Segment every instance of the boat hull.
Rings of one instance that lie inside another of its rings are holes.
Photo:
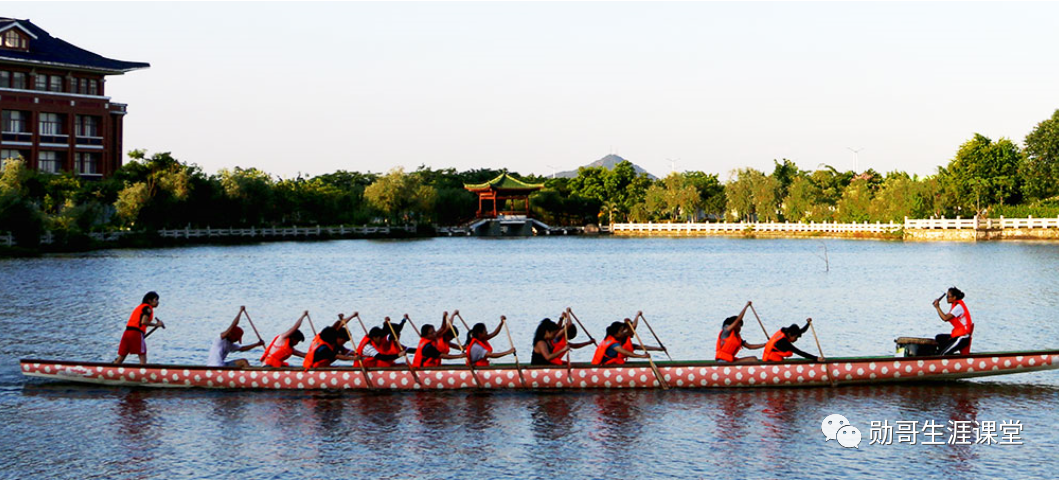
[[[645,363],[601,367],[575,364],[569,371],[564,367],[523,367],[521,373],[511,364],[477,368],[473,371],[458,365],[418,369],[415,376],[404,367],[369,369],[366,376],[360,368],[340,367],[307,371],[295,368],[210,368],[201,366],[116,364],[25,359],[19,362],[24,375],[62,381],[119,386],[170,388],[341,390],[392,389],[400,390],[499,389],[567,389],[662,388],[652,369]],[[1059,351],[985,353],[955,357],[894,358],[890,357],[837,358],[824,363],[801,361],[736,364],[709,362],[661,362],[657,367],[670,388],[708,388],[813,387],[902,382],[946,381],[958,379],[1055,369],[1059,368]]]

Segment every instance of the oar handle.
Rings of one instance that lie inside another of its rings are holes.
[[[465,355],[469,369],[478,387],[482,389],[482,384],[475,371],[473,362],[470,356],[470,352],[466,351],[460,342],[456,331],[452,322],[449,320],[448,325],[454,337],[455,342],[462,355]],[[466,329],[466,324],[463,320],[462,316],[460,316],[460,320],[464,324]],[[453,316],[459,316],[458,313],[454,313]]]
[[[751,303],[748,302],[751,310],[758,322],[761,328],[766,339],[768,339],[770,336],[765,328],[761,319]]]
[[[572,309],[568,307],[566,311],[577,323],[580,328],[587,334],[591,342],[598,347],[598,343],[596,340],[580,321],[577,316],[573,313]]]
[[[509,343],[513,351],[516,369],[519,374],[521,384],[525,389],[526,384],[519,361],[517,356],[517,352],[514,346],[513,342],[512,337],[506,323],[506,317],[501,315],[501,323],[509,340]]]
[[[643,315],[641,311],[637,313],[639,318],[643,321],[658,343],[660,347],[667,356],[671,362],[672,358],[663,343],[654,331],[650,324]]]
[[[246,316],[247,320],[250,324],[255,334],[261,343],[264,344],[263,340],[258,331],[254,323],[245,308],[241,309],[241,313]]]
[[[654,373],[656,378],[662,386],[664,390],[668,390],[669,386],[653,361],[652,357],[646,347],[643,343],[631,321],[626,320],[626,324],[632,331],[637,340],[643,348],[645,354]]]
[[[822,351],[821,345],[812,322],[811,318],[808,319],[809,327],[812,332],[820,354],[821,359],[823,359],[823,365],[827,376],[832,387],[836,387],[836,380],[833,376],[825,357]]]
[[[402,357],[405,361],[406,366],[414,378],[417,384],[422,385],[422,383],[412,366],[412,362],[408,360],[407,354],[402,344],[401,344],[399,336],[390,321],[389,317],[386,317],[384,324],[390,329]]]

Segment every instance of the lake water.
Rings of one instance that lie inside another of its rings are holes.
[[[1059,243],[908,243],[880,241],[562,237],[517,239],[446,238],[402,241],[343,241],[108,251],[0,261],[0,415],[0,478],[574,478],[841,477],[1054,478],[1059,440],[1059,372],[1042,372],[932,385],[723,391],[425,392],[381,393],[166,391],[84,386],[24,379],[17,369],[19,357],[112,360],[128,314],[148,289],[161,293],[157,315],[168,324],[147,341],[152,363],[204,363],[209,346],[244,304],[263,336],[272,338],[308,309],[318,327],[355,310],[371,322],[408,313],[417,324],[439,322],[443,311],[458,308],[469,322],[494,323],[506,314],[522,360],[527,362],[535,323],[570,306],[598,339],[606,325],[642,310],[675,359],[711,359],[720,322],[751,299],[769,331],[812,316],[827,356],[892,355],[894,338],[948,332],[929,304],[950,285],[961,287],[976,324],[974,351],[1059,349]],[[907,441],[868,445],[870,422],[1019,423],[1019,445],[912,445]],[[823,440],[821,420],[831,413],[844,414],[864,435],[859,450]],[[750,313],[743,335],[753,343],[765,338]],[[590,360],[590,350],[577,351],[575,361]],[[809,335],[798,346],[815,351]],[[493,345],[507,348],[503,335]]]

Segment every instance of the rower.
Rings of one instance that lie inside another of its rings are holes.
[[[558,348],[554,348],[553,340],[561,334],[561,327],[549,318],[545,318],[539,323],[534,335],[533,343],[534,347],[531,356],[531,365],[552,365],[557,358],[561,362],[562,356],[569,350],[569,346],[565,346]]]
[[[131,314],[119,344],[118,356],[114,363],[122,364],[129,353],[137,354],[141,365],[147,363],[147,353],[145,340],[147,326],[166,328],[164,324],[160,319],[154,319],[154,310],[159,304],[159,295],[153,291],[149,291],[142,299],[141,304],[134,309]]]
[[[468,364],[472,364],[475,366],[489,366],[489,359],[494,358],[499,358],[516,352],[513,347],[503,352],[494,353],[492,348],[488,341],[498,335],[506,320],[502,319],[499,325],[491,334],[487,332],[486,324],[482,323],[476,323],[468,334],[465,349],[468,355]]]
[[[951,322],[952,328],[950,334],[941,334],[936,336],[938,355],[969,354],[974,326],[971,317],[963,300],[965,294],[956,287],[951,287],[946,292],[945,297],[947,302],[951,305],[948,313],[944,313],[939,306],[940,298],[934,301],[933,305],[942,321]]]
[[[239,311],[228,328],[219,335],[214,341],[208,354],[207,367],[228,367],[245,368],[249,366],[249,361],[244,359],[230,360],[225,360],[230,352],[244,352],[265,344],[261,341],[245,346],[240,344],[243,334],[243,330],[237,326],[241,317],[245,312],[245,306],[241,306]]]
[[[330,366],[335,360],[355,360],[354,356],[347,355],[347,350],[340,346],[340,338],[343,336],[348,339],[348,334],[341,334],[345,329],[339,330],[332,326],[328,326],[321,330],[319,334],[315,336],[305,356],[303,363],[303,368],[308,369],[320,368]]]
[[[394,366],[397,358],[400,357],[400,352],[393,343],[387,341],[388,336],[385,330],[380,327],[372,327],[368,334],[360,342],[356,351],[357,356],[363,359],[363,363],[359,360],[354,362],[354,366],[360,367],[362,363],[366,367],[387,367]]]
[[[458,334],[458,329],[453,326],[451,322],[451,317],[447,321],[443,319],[441,330],[437,332],[435,342],[435,347],[441,355],[450,355],[450,352],[454,349],[458,350],[460,349],[459,345],[455,342],[456,337]],[[454,357],[458,358],[462,357]]]
[[[794,353],[804,358],[820,362],[824,362],[824,358],[813,355],[800,350],[793,345],[809,327],[813,320],[809,318],[805,327],[799,327],[795,324],[782,328],[773,335],[765,345],[762,357],[762,360],[766,362],[780,362]]]
[[[719,362],[740,362],[757,361],[756,357],[752,356],[737,358],[736,356],[741,348],[756,349],[762,349],[767,344],[751,344],[742,339],[741,334],[741,330],[745,313],[752,304],[749,300],[737,316],[728,317],[722,324],[722,329],[718,336],[716,348],[716,353],[715,360]]]
[[[647,351],[663,351],[660,347],[636,345],[631,342],[632,330],[629,325],[630,320],[626,318],[624,322],[613,322],[606,330],[607,337],[598,346],[592,361],[593,365],[617,365],[624,364],[627,358],[649,358],[648,353],[641,354],[635,353],[636,349]]]
[[[274,338],[266,349],[261,358],[262,365],[278,368],[290,366],[286,361],[292,356],[304,358],[306,354],[293,347],[305,340],[304,334],[299,329],[304,318],[309,314],[307,310],[295,323],[290,329]]]
[[[559,322],[559,331],[551,342],[551,351],[557,351],[568,345],[568,340],[574,339],[578,334],[577,328],[564,313]],[[591,340],[584,342],[569,342],[570,349],[577,349],[585,347],[592,344]],[[551,364],[560,365],[564,363],[562,356],[558,356],[550,361]],[[567,330],[564,335],[563,329]]]
[[[412,366],[418,368],[422,367],[441,366],[441,359],[455,359],[464,358],[466,354],[451,355],[440,351],[438,347],[439,341],[443,336],[437,332],[434,325],[426,324],[421,327],[420,336],[420,341],[414,357]]]

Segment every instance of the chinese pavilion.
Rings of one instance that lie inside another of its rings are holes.
[[[495,218],[502,215],[516,215],[529,216],[529,195],[534,192],[543,188],[543,184],[531,184],[524,182],[509,175],[505,172],[488,182],[480,184],[465,184],[465,189],[477,194],[479,198],[476,218]],[[522,209],[503,210],[508,200],[517,205],[521,199]]]

